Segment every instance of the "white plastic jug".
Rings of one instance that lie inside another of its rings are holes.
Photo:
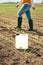
[[[28,49],[28,35],[26,34],[18,34],[20,35],[16,35],[15,40],[16,42],[15,47],[16,45],[16,49]]]

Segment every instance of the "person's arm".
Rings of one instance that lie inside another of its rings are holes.
[[[20,3],[21,5],[21,0],[17,3],[16,7],[19,7]]]
[[[35,5],[33,0],[31,0],[32,2],[32,9],[35,10]]]

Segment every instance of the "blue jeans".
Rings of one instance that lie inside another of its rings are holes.
[[[31,18],[32,20],[30,11],[31,5],[27,4],[24,4],[20,9],[18,12],[18,17],[23,17],[21,16],[25,13],[29,21]]]

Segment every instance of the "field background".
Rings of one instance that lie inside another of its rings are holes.
[[[11,30],[17,33],[25,33],[29,34],[29,36],[33,36],[34,39],[35,37],[38,41],[40,39],[41,42],[43,42],[43,4],[37,4],[35,5],[36,9],[34,10],[31,9],[31,12],[34,24],[34,29],[38,31],[32,32],[30,32],[26,31],[27,29],[28,31],[28,23],[25,13],[23,16],[22,28],[26,30],[24,31],[26,32],[22,31],[15,31],[14,26],[15,28],[17,25],[17,13],[19,9],[21,6],[18,8],[16,8],[16,4],[0,4],[0,25],[8,29],[9,28],[10,29],[11,27]],[[0,32],[1,30],[3,28],[0,28]],[[5,32],[4,30],[3,34]],[[13,28],[14,30],[12,30]],[[34,37],[33,35],[34,33]],[[24,25],[24,23],[25,23],[25,24]],[[3,26],[3,24],[4,24],[4,25]]]
[[[35,5],[36,9],[34,10],[31,9],[31,12],[34,24],[34,29],[37,30],[33,32],[31,31],[32,32],[27,31],[28,29],[28,23],[25,13],[23,16],[22,29],[24,30],[16,30],[15,28],[17,25],[17,13],[19,9],[21,6],[18,8],[16,8],[16,4],[0,4],[0,43],[2,39],[3,43],[5,41],[8,43],[10,43],[14,45],[15,47],[14,43],[15,45],[15,38],[16,34],[24,33],[22,34],[27,33],[29,37],[29,49],[28,47],[29,51],[27,49],[25,54],[29,56],[31,59],[32,62],[33,60],[33,64],[36,60],[36,64],[33,65],[43,65],[43,4],[37,4]],[[3,42],[3,40],[4,40],[4,41]],[[31,64],[30,63],[30,65],[31,65]]]

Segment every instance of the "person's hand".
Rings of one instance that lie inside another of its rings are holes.
[[[20,5],[16,5],[17,9],[19,6]]]
[[[35,10],[35,7],[32,7],[33,10]]]

